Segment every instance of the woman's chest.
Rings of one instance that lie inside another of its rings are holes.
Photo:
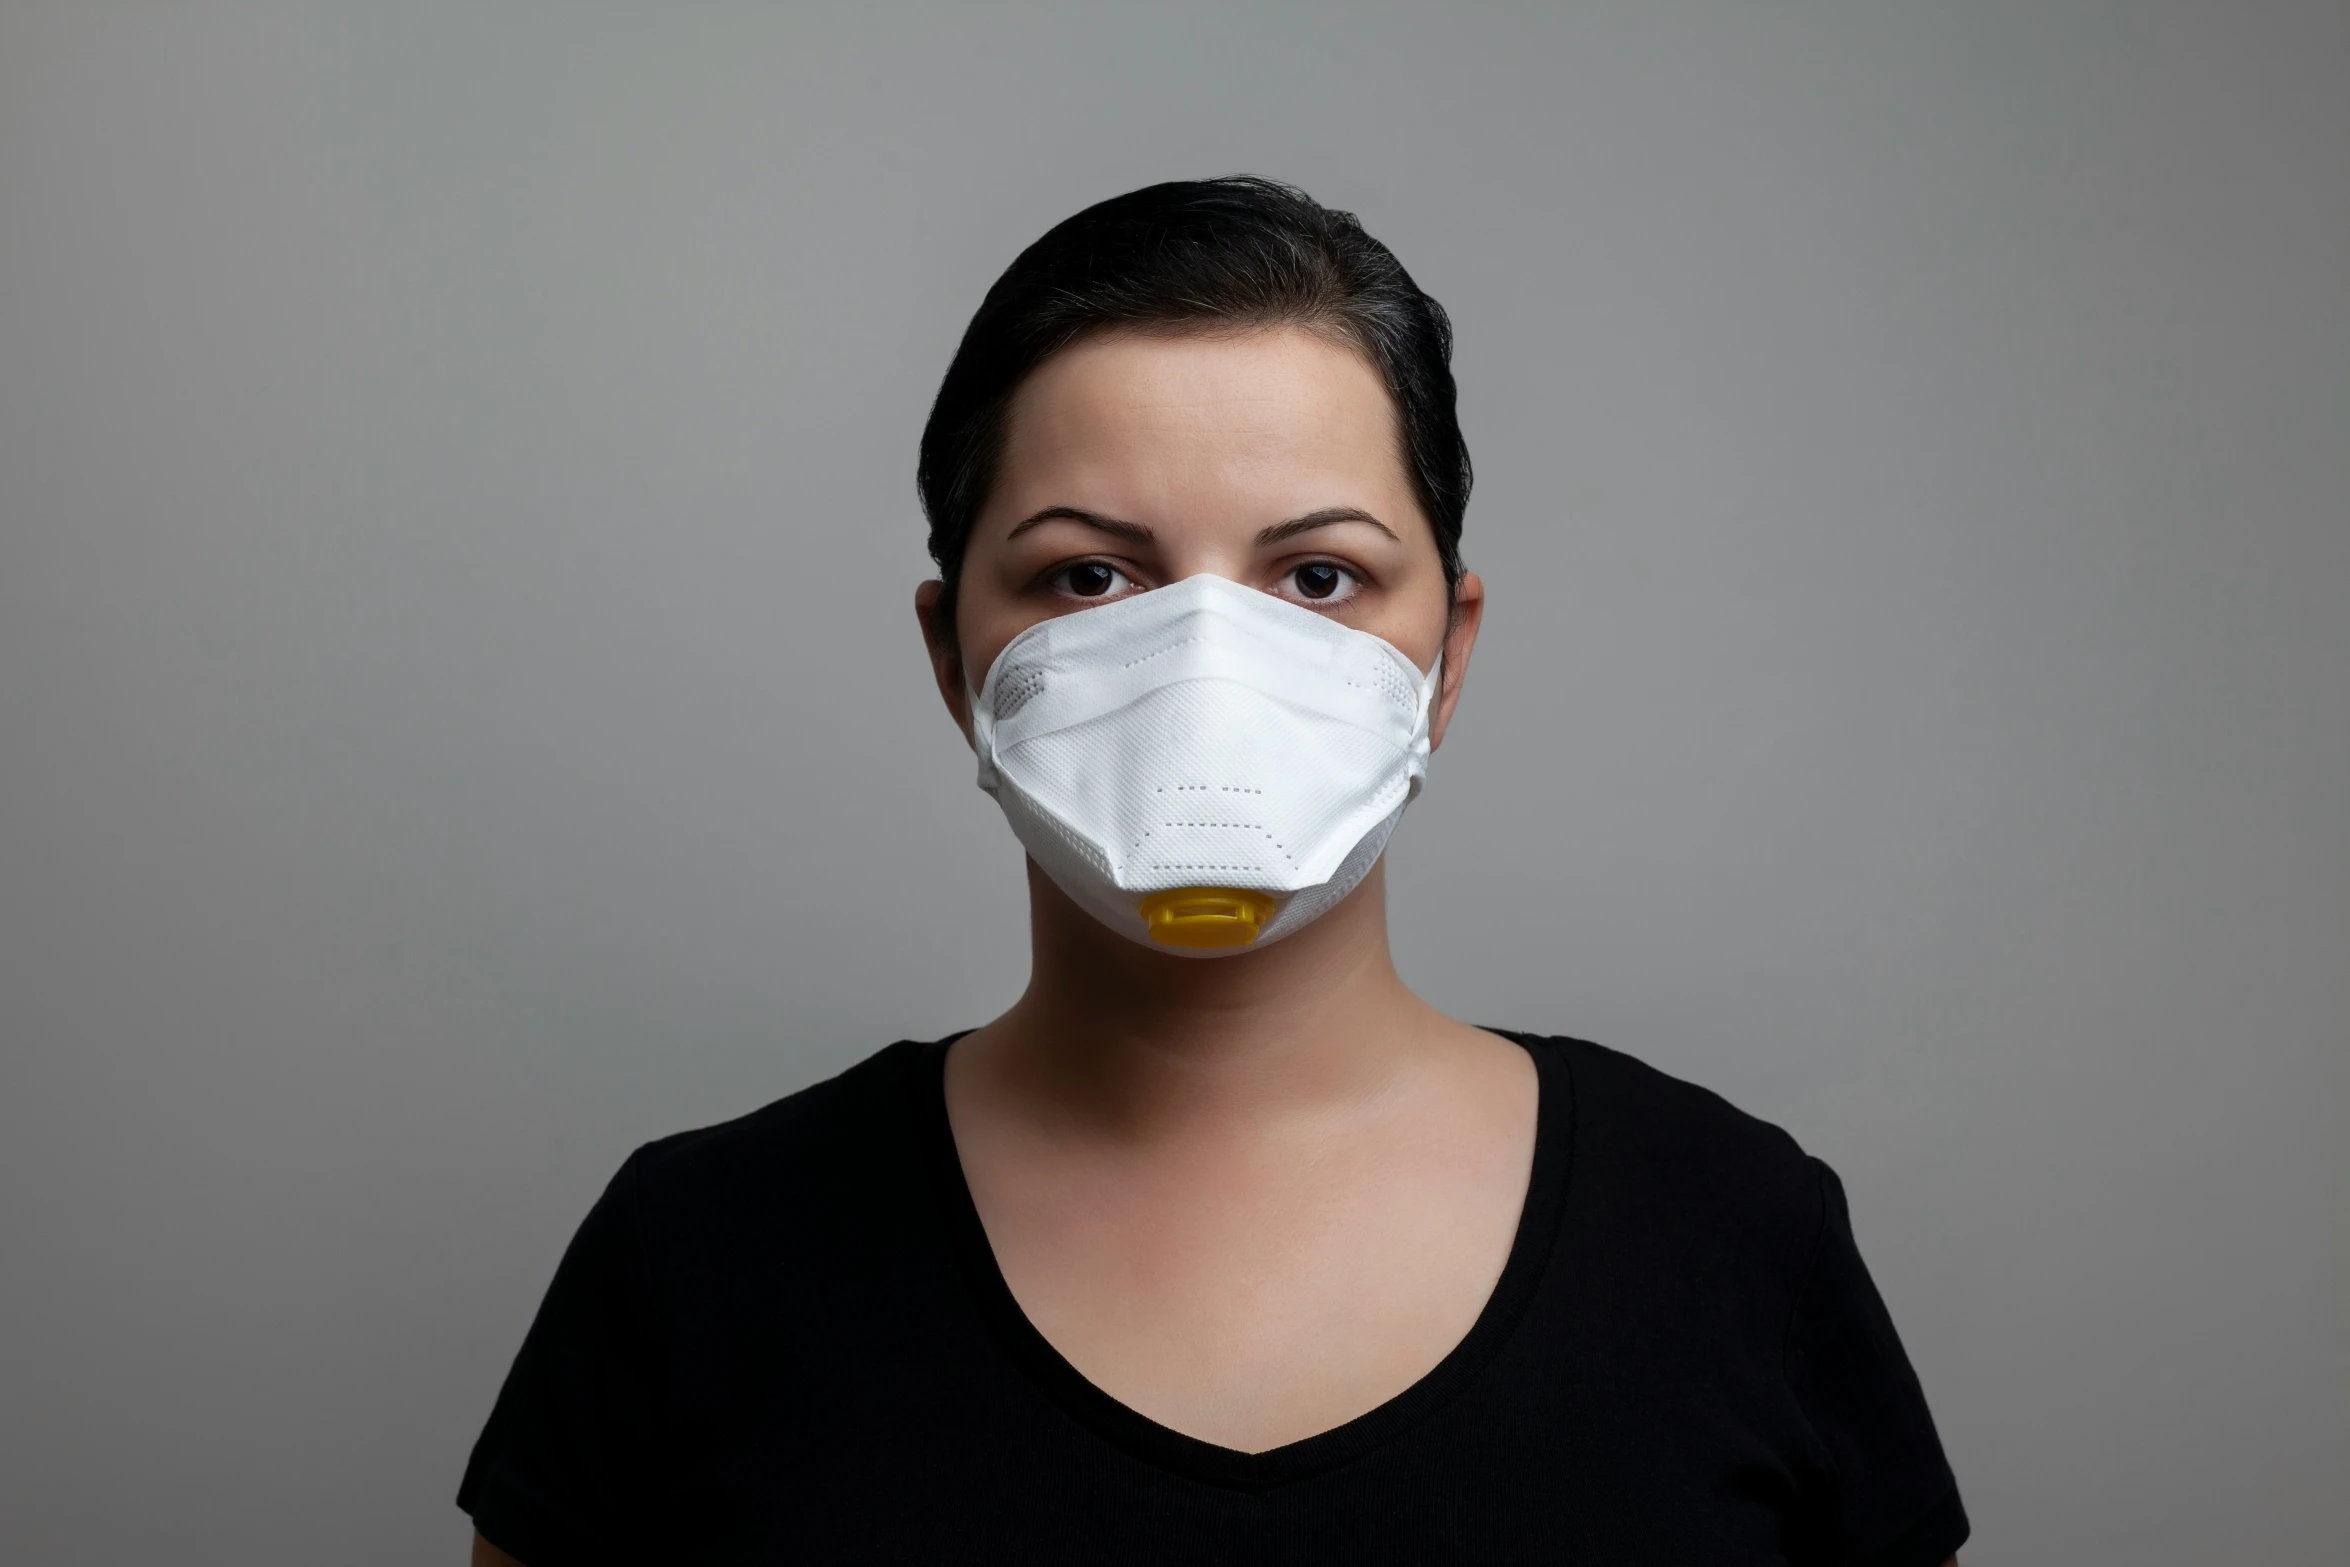
[[[972,1181],[994,1265],[1029,1324],[1092,1384],[1153,1421],[1220,1446],[1255,1453],[1341,1426],[1420,1381],[1472,1331],[1510,1257],[1526,1190],[1524,1158],[1379,1159],[1368,1149],[1344,1160],[1288,1159],[1246,1169],[1150,1171],[981,1171]]]
[[[900,1560],[1386,1562],[1777,1562],[1797,1498],[1796,1433],[1779,1418],[1770,1366],[1744,1364],[1735,1343],[1702,1341],[1688,1312],[1593,1309],[1559,1279],[1512,1324],[1501,1347],[1454,1383],[1425,1379],[1392,1402],[1292,1446],[1254,1457],[1172,1430],[1110,1396],[1067,1362],[1011,1337],[945,1273],[881,1281],[859,1299],[775,1295],[731,1324],[710,1322],[672,1353],[679,1368],[661,1444],[671,1459],[660,1514],[687,1521],[676,1559],[738,1562]],[[743,1336],[762,1332],[769,1352],[746,1353]]]
[[[696,1457],[660,1512],[686,1521],[675,1560],[742,1563],[896,1561],[1343,1563],[1524,1562],[1779,1564],[1798,1492],[1785,1463],[1753,1427],[1721,1419],[1721,1391],[1687,1384],[1627,1388],[1604,1376],[1562,1401],[1554,1384],[1479,1387],[1418,1425],[1355,1455],[1328,1454],[1291,1472],[1278,1461],[1253,1478],[1235,1469],[1216,1474],[1117,1427],[1100,1428],[1017,1381],[901,1368],[800,1386],[772,1407],[773,1418]]]

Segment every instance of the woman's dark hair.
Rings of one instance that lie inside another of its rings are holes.
[[[1327,334],[1362,351],[1382,374],[1397,407],[1402,451],[1416,497],[1432,527],[1449,590],[1460,577],[1459,539],[1473,472],[1456,414],[1449,317],[1352,214],[1324,207],[1293,187],[1249,175],[1154,185],[1103,201],[1058,224],[1021,253],[987,292],[948,369],[922,436],[917,477],[933,555],[946,585],[931,630],[941,640],[952,636],[955,597],[967,542],[995,479],[1011,397],[1045,359],[1089,334],[1117,329],[1176,332],[1296,325]]]

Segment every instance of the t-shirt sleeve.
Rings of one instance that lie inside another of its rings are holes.
[[[654,1367],[640,1278],[635,1197],[638,1157],[631,1156],[583,1221],[562,1259],[471,1455],[457,1498],[485,1538],[528,1567],[579,1567],[650,1560],[638,1500],[649,1490]]]
[[[1832,1170],[1815,1159],[1823,1213],[1815,1251],[1789,1326],[1785,1369],[1796,1400],[1822,1451],[1823,1469],[1800,1518],[1802,1541],[1794,1560],[1850,1567],[1939,1567],[1967,1539],[1970,1528],[1920,1386],[1854,1241],[1843,1187]]]

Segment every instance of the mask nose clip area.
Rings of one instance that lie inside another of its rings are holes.
[[[1141,899],[1138,906],[1152,940],[1161,945],[1195,949],[1217,949],[1244,946],[1256,940],[1261,928],[1275,911],[1275,901],[1264,893],[1243,889],[1200,887],[1155,892]]]

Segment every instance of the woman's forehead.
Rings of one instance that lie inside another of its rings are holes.
[[[1010,407],[995,500],[1017,506],[1035,487],[1062,484],[1128,485],[1141,492],[1209,487],[1249,489],[1338,484],[1383,489],[1407,487],[1393,403],[1376,371],[1357,351],[1304,328],[1284,327],[1236,333],[1169,335],[1122,333],[1092,338],[1056,355],[1025,382]]]
[[[1355,349],[1300,326],[1279,326],[1242,332],[1106,333],[1094,335],[1048,358],[1025,380],[1010,409],[1012,430],[1034,433],[1058,427],[1105,435],[1136,427],[1156,432],[1271,429],[1357,420],[1393,421],[1393,405],[1375,368]]]

